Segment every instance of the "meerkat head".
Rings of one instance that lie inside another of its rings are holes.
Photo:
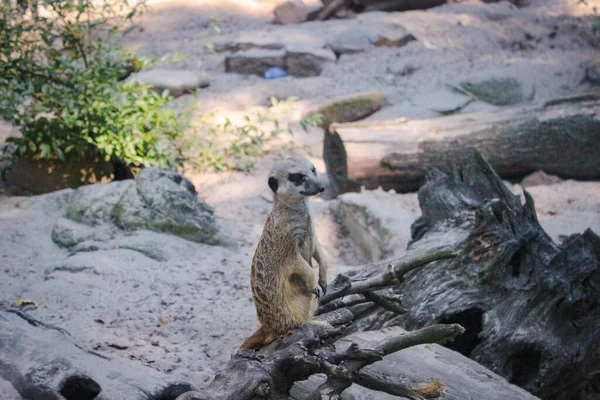
[[[324,186],[317,178],[316,170],[312,163],[302,156],[294,155],[282,161],[271,170],[268,181],[269,186],[274,193],[278,201],[292,204],[300,201],[306,197],[316,195],[324,191]]]

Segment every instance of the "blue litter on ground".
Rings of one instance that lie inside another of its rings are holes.
[[[264,74],[264,79],[275,79],[285,77],[287,76],[287,73],[282,69],[278,67],[270,67]]]

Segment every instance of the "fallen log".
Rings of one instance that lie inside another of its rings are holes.
[[[403,11],[427,9],[445,4],[448,0],[354,0],[355,3],[361,7],[363,12],[378,11],[392,12],[393,11]]]
[[[525,204],[509,191],[500,178],[480,155],[470,154],[465,163],[449,174],[434,170],[418,193],[422,215],[411,227],[413,239],[404,255],[394,265],[408,257],[413,258],[434,251],[452,250],[462,253],[455,259],[438,261],[435,266],[409,272],[388,297],[402,296],[401,306],[407,310],[403,315],[390,311],[389,307],[381,306],[354,320],[352,329],[363,331],[398,325],[411,329],[442,323],[460,323],[467,331],[448,346],[482,364],[503,377],[543,399],[552,400],[595,400],[600,390],[600,351],[600,238],[590,230],[570,237],[561,245],[556,245],[543,230],[538,222],[532,198],[524,192]],[[376,263],[337,278],[330,286],[323,309],[333,302],[342,303],[349,293],[357,303],[356,290],[367,282],[380,279],[382,269]]]
[[[324,20],[338,15],[341,11],[358,12],[385,11],[384,12],[400,11],[421,10],[446,4],[447,0],[321,0],[324,5],[317,18],[319,20]]]
[[[194,387],[184,383],[167,383],[172,379],[167,375],[132,360],[107,357],[82,346],[63,329],[43,323],[16,309],[0,307],[0,378],[10,382],[23,399],[32,400],[46,399],[50,400],[135,399],[152,399],[154,393],[177,395],[190,390]]]
[[[465,164],[465,150],[471,148],[481,152],[489,161],[499,175],[506,179],[518,179],[539,169],[566,179],[592,180],[600,177],[600,96],[595,95],[569,99],[561,99],[542,105],[512,107],[496,111],[442,117],[424,120],[401,120],[339,124],[333,124],[325,134],[324,147],[324,156],[330,181],[337,192],[358,191],[362,187],[374,189],[380,186],[400,192],[416,191],[425,181],[425,173],[434,167],[448,173],[455,165]]]

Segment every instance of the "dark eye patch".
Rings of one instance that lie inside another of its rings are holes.
[[[288,176],[288,180],[293,183],[297,185],[301,184],[304,180],[305,179],[305,175],[300,173],[289,173]]]
[[[312,168],[312,172],[316,177],[316,170],[314,166]]]

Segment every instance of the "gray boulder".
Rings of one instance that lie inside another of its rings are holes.
[[[114,211],[114,221],[120,228],[127,230],[146,229],[161,232],[167,232],[197,242],[216,244],[220,243],[212,208],[201,199],[199,199],[192,183],[181,175],[174,171],[155,168],[147,168],[142,170],[135,181],[136,185],[129,188],[124,194],[116,205]]]
[[[119,231],[148,230],[172,234],[196,242],[211,244],[226,244],[214,219],[213,209],[197,196],[196,190],[191,182],[175,171],[152,168],[146,168],[140,172],[136,180],[130,180],[97,185],[82,186],[71,195],[65,214],[65,218],[59,219],[52,230],[52,239],[59,246],[83,251],[104,247],[93,243],[111,241]]]

